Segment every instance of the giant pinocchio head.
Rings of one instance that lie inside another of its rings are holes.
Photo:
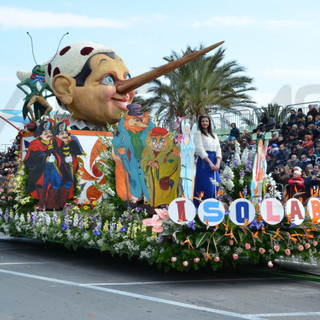
[[[94,124],[103,125],[107,123],[112,124],[119,121],[123,112],[127,110],[127,105],[131,103],[134,97],[136,89],[149,82],[195,59],[221,45],[223,41],[188,55],[145,73],[132,78],[131,77],[128,69],[120,57],[116,55],[113,49],[104,46],[93,42],[85,42],[75,43],[65,47],[52,58],[46,65],[46,81],[50,86],[61,105],[71,113],[73,118],[80,120],[85,120]]]

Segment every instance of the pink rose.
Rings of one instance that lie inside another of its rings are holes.
[[[280,248],[280,246],[276,245],[275,245],[273,249],[274,249],[275,252],[279,252]]]
[[[229,244],[231,247],[234,243],[234,240],[229,240]]]
[[[268,263],[268,267],[271,268],[273,267],[273,265],[272,261],[269,261]]]
[[[233,259],[236,260],[237,260],[239,256],[237,255],[239,254],[234,253],[233,255]]]
[[[183,261],[183,263],[182,263],[184,267],[187,267],[189,263],[187,262],[189,261]]]
[[[317,246],[318,244],[318,242],[317,241],[313,241],[312,245],[313,243],[313,246]]]
[[[306,243],[305,246],[306,249],[308,249],[312,246],[311,245],[310,243]]]
[[[219,262],[220,260],[219,256],[215,256],[213,260],[216,262]]]
[[[247,250],[251,249],[251,245],[248,243],[245,244],[245,249]]]
[[[193,260],[195,263],[199,263],[200,259],[201,258],[196,257],[198,258],[194,258]]]
[[[265,249],[260,247],[259,249],[259,253],[262,254],[266,253],[265,252]]]
[[[290,255],[291,253],[290,249],[286,249],[285,252],[286,255]]]
[[[177,260],[177,258],[175,257],[171,257],[171,262],[176,262]]]
[[[299,245],[298,248],[299,251],[303,251],[304,250],[304,246],[303,245]]]

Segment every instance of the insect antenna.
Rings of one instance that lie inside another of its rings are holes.
[[[45,66],[46,66],[50,64],[55,58],[58,53],[60,45],[64,37],[70,33],[68,32],[66,32],[61,38],[58,45],[56,52],[52,59],[46,64],[42,65]]]
[[[38,65],[38,64],[35,58],[34,51],[33,40],[29,32],[27,32],[27,33],[31,40],[31,46],[33,58],[36,65]]]

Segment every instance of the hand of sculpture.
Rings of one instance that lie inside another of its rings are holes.
[[[48,159],[47,158],[47,162],[53,163],[55,160],[55,156],[54,155],[50,155]]]
[[[71,163],[72,161],[72,157],[73,156],[69,155],[65,157],[65,160],[67,163]]]

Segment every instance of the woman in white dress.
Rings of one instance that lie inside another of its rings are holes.
[[[197,208],[201,202],[197,199],[202,194],[202,200],[210,198],[215,198],[219,187],[215,184],[220,184],[220,177],[219,173],[222,156],[220,144],[218,137],[212,130],[211,120],[208,115],[200,115],[198,122],[198,129],[194,136],[195,152],[198,156],[196,167],[196,172],[194,192],[194,204]]]

